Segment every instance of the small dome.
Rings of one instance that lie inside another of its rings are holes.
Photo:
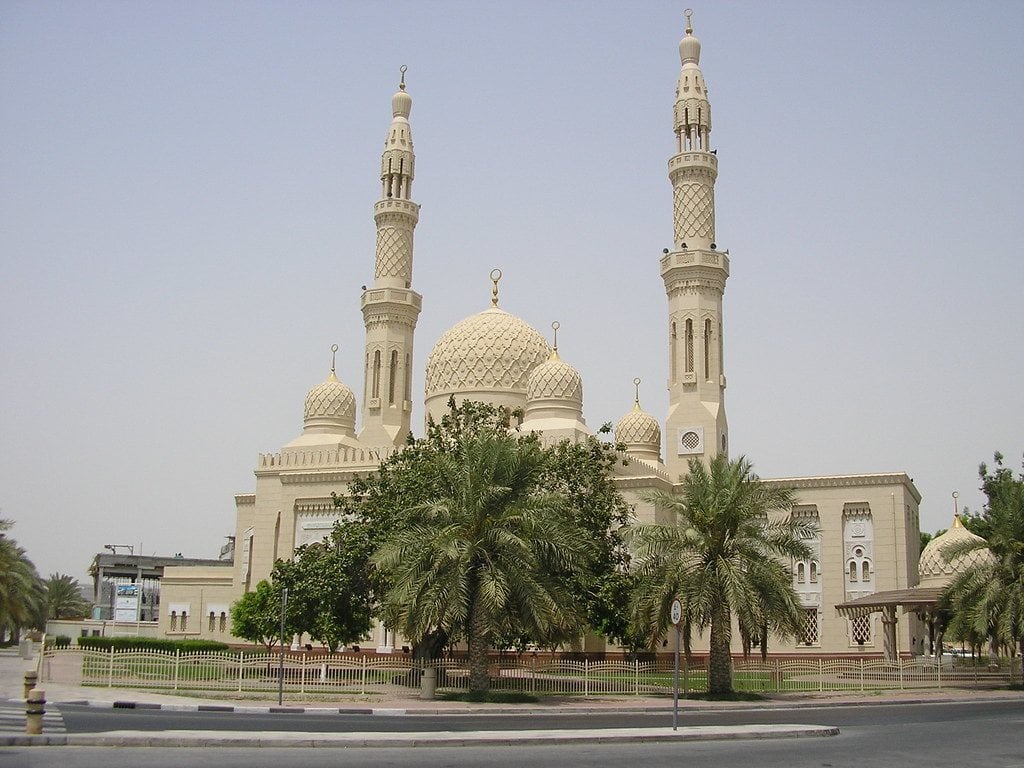
[[[635,453],[648,456],[653,452],[653,458],[660,458],[661,436],[661,429],[657,420],[642,409],[638,400],[631,411],[621,418],[615,428],[614,433],[616,442],[625,444],[627,453]]]
[[[305,399],[304,420],[306,428],[331,428],[348,433],[354,432],[355,422],[355,398],[352,390],[338,379],[332,369],[327,379],[310,390]]]
[[[699,63],[701,48],[701,44],[698,38],[693,35],[693,31],[689,13],[688,12],[686,33],[679,44],[679,51],[681,63],[685,64],[688,62]]]
[[[489,391],[518,393],[525,398],[528,377],[533,370],[548,358],[550,350],[543,336],[525,321],[496,307],[491,308],[464,319],[443,334],[430,353],[426,371],[425,394],[428,400],[435,397],[453,395],[460,392],[485,393]]]
[[[965,529],[958,515],[954,520],[953,526],[941,535],[932,539],[926,546],[919,559],[918,569],[921,586],[945,586],[958,574],[977,564],[992,561],[993,556],[987,547],[973,550],[950,561],[945,557],[945,550],[952,545],[965,541],[975,541],[984,542],[983,538]]]
[[[530,374],[527,381],[527,400],[566,400],[581,408],[583,399],[582,380],[578,371],[572,366],[562,361],[555,348],[548,360],[535,368]]]
[[[411,96],[404,89],[395,93],[392,99],[393,117],[400,117],[409,118],[411,112],[412,100]]]

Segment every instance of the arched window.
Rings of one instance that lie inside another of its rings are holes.
[[[810,566],[810,583],[818,583],[818,563],[815,561],[811,561]]]
[[[381,355],[380,351],[378,350],[374,352],[374,357],[372,377],[372,398],[379,398],[380,394]]]
[[[851,560],[848,565],[849,565],[849,581],[854,583],[857,582],[857,565],[855,561]]]
[[[187,618],[188,618],[187,614],[184,610],[181,614],[181,623],[180,627],[182,632],[185,632],[187,628]]]
[[[405,394],[404,396],[406,401],[411,401],[412,397],[411,390],[412,385],[411,362],[411,356],[406,353],[405,360]]]
[[[801,561],[797,566],[797,583],[805,583],[806,577],[805,568],[805,564]]]
[[[692,319],[687,319],[685,323],[685,373],[692,373],[694,369],[693,328],[693,323]]]
[[[864,582],[868,582],[871,580],[870,573],[870,564],[868,560],[864,560],[861,565],[862,571],[862,576],[861,580]]]
[[[177,630],[177,612],[172,610],[170,614],[169,630],[173,632]]]
[[[710,319],[706,319],[704,325],[704,370],[705,380],[710,380],[711,378],[710,353],[711,335],[711,323]]]
[[[222,611],[219,618],[219,632],[225,632],[227,628],[227,613]]]
[[[390,357],[389,374],[389,404],[394,405],[395,403],[398,366],[398,352],[393,350]]]
[[[209,622],[208,627],[210,632],[215,631],[215,614],[212,610],[209,613]]]

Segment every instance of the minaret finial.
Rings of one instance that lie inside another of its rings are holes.
[[[561,324],[557,321],[551,322],[551,327],[553,330],[553,351],[557,352],[558,347],[557,338],[557,334]]]
[[[400,83],[399,87],[401,91],[405,91],[405,74],[407,70],[407,65],[402,65],[400,68]]]
[[[633,381],[635,388],[635,406],[639,408],[639,386],[641,382],[641,378],[634,378]]]
[[[498,284],[502,276],[501,269],[496,268],[491,271],[490,276],[493,285],[491,302],[493,307],[498,307]]]
[[[684,12],[684,14],[687,20],[686,34],[692,35],[693,31],[692,24],[692,17],[693,13],[692,9],[687,8]]]
[[[338,343],[337,345],[336,343],[331,346],[332,357],[331,368],[331,373],[334,374],[336,370],[336,354],[339,349]]]

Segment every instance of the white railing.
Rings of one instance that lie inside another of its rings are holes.
[[[280,659],[275,652],[174,652],[143,650],[46,649],[40,659],[40,680],[61,684],[174,691],[271,692],[277,691]],[[996,668],[970,661],[917,658],[889,662],[879,659],[807,659],[734,662],[733,676],[734,690],[760,693],[1004,686],[1022,682],[1021,657],[1001,660]],[[488,670],[492,689],[572,696],[622,695],[669,695],[673,688],[673,663],[670,658],[647,662],[570,660],[534,657],[493,660]],[[291,695],[396,693],[418,689],[423,667],[406,655],[285,654],[283,669],[283,689]],[[437,661],[439,690],[461,690],[469,688],[469,672],[465,660],[447,659]],[[707,691],[707,667],[704,663],[680,667],[680,688],[683,693]]]

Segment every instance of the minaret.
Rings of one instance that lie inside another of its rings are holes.
[[[722,298],[729,273],[728,255],[716,247],[714,185],[717,177],[718,155],[710,148],[711,112],[705,82],[699,66],[700,42],[693,34],[691,13],[688,9],[686,33],[679,45],[681,64],[674,110],[676,153],[669,161],[669,178],[673,188],[674,250],[666,249],[659,265],[667,293],[669,314],[669,410],[666,425],[666,466],[673,483],[687,473],[688,459],[699,458],[705,461],[728,450],[728,431],[724,405],[725,376],[723,366]]]
[[[381,161],[381,198],[373,207],[377,231],[374,285],[363,291],[361,305],[366,332],[365,370],[360,441],[369,447],[397,446],[404,443],[410,430],[412,377],[413,337],[423,298],[412,289],[413,235],[419,213],[419,205],[411,200],[415,160],[409,117],[413,100],[404,88],[406,66],[402,66],[399,90],[392,98],[393,119],[386,139]]]

